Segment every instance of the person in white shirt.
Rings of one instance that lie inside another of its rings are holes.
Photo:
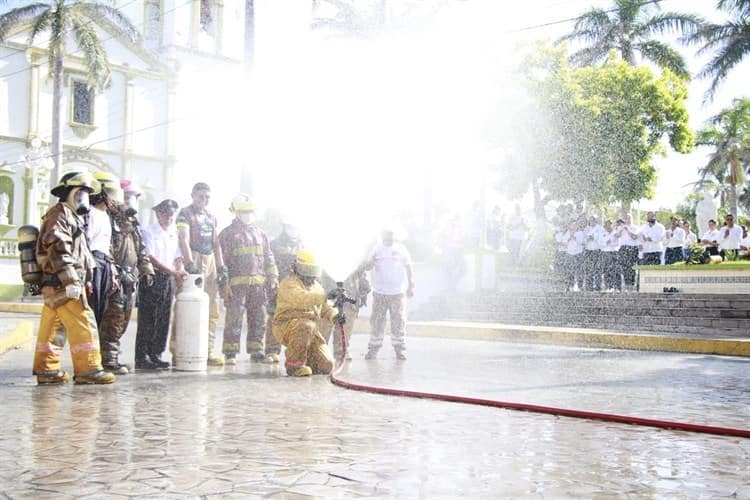
[[[618,269],[618,265],[617,258],[620,245],[618,236],[614,230],[613,225],[611,220],[607,220],[604,225],[604,228],[600,236],[601,258],[601,266],[604,277],[604,290],[609,291],[620,290],[622,286]]]
[[[741,258],[747,258],[750,254],[750,236],[745,226],[741,226],[743,238],[740,242],[740,250],[739,254]]]
[[[706,248],[706,253],[710,256],[719,255],[719,241],[721,237],[720,233],[716,226],[716,221],[711,218],[708,222],[708,230],[701,235],[700,244]]]
[[[666,243],[665,256],[665,264],[668,265],[685,260],[684,245],[685,247],[685,231],[680,225],[679,220],[674,216],[670,218],[670,227],[665,232]]]
[[[569,231],[564,222],[560,222],[558,227],[553,236],[555,243],[555,254],[553,264],[553,268],[563,283],[567,275],[567,265],[566,252],[567,242],[569,238]]]
[[[144,228],[143,235],[145,247],[155,271],[154,280],[152,286],[138,286],[138,299],[139,307],[137,323],[135,363],[135,369],[163,369],[169,367],[169,363],[161,360],[161,355],[166,349],[171,313],[173,289],[173,280],[182,280],[188,276],[184,268],[175,221],[178,205],[174,200],[166,199],[153,207],[158,221]]]
[[[624,221],[618,221],[616,231],[619,240],[620,248],[618,254],[618,266],[626,289],[633,290],[635,286],[636,270],[632,267],[637,264],[639,256],[639,247],[640,243],[639,236],[639,228],[632,223],[632,215],[628,213],[625,217]]]
[[[397,359],[402,360],[406,359],[405,347],[406,297],[413,297],[414,287],[411,259],[409,252],[404,245],[395,241],[395,231],[391,228],[385,228],[381,235],[382,242],[374,247],[366,261],[363,265],[363,269],[372,271],[371,279],[373,295],[373,300],[371,318],[371,334],[365,359],[375,359],[383,343],[386,317],[390,315],[391,333],[391,343],[395,351]]]
[[[584,244],[584,288],[590,290],[601,290],[602,284],[601,250],[600,241],[603,229],[599,224],[596,216],[590,216],[588,224],[584,230],[585,239]]]
[[[650,210],[647,214],[647,224],[641,228],[640,235],[643,256],[641,260],[641,265],[660,265],[663,251],[663,243],[665,239],[666,230],[662,224],[656,221],[655,213]]]
[[[111,220],[107,210],[109,205],[114,203],[116,197],[122,202],[122,196],[121,189],[119,196],[109,187],[110,183],[104,183],[108,188],[90,196],[92,207],[86,216],[86,234],[96,266],[93,270],[90,293],[88,298],[96,320],[98,328],[101,324],[102,319],[108,307],[110,294],[115,291],[119,281],[114,278],[116,274],[111,249],[112,229]],[[116,182],[119,191],[119,178]],[[95,175],[96,179],[101,176]]]
[[[685,232],[685,242],[684,247],[686,250],[697,244],[698,240],[697,235],[691,231],[691,224],[687,219],[683,223],[683,229]]]
[[[565,277],[565,286],[568,291],[582,290],[583,286],[583,275],[582,271],[583,257],[583,245],[585,237],[579,221],[572,221],[569,225],[565,235],[566,248],[565,249],[565,262],[564,267],[566,272]]]
[[[515,209],[515,213],[510,219],[507,226],[508,228],[508,249],[513,261],[517,263],[520,257],[521,249],[526,238],[527,227],[521,213],[520,205],[516,205]]]
[[[738,250],[740,249],[740,242],[742,239],[742,228],[734,224],[734,216],[728,213],[725,217],[725,224],[719,231],[720,235],[719,244],[720,253],[725,259],[732,260],[736,259]]]

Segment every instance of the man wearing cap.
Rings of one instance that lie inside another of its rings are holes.
[[[174,220],[179,205],[173,200],[165,199],[153,208],[156,214],[157,222],[146,227],[143,232],[143,236],[146,252],[155,271],[152,286],[144,280],[138,288],[138,299],[139,307],[137,325],[135,363],[135,369],[163,369],[169,367],[169,363],[160,358],[166,348],[173,296],[173,280],[180,282],[188,275],[184,269]]]
[[[103,371],[95,318],[86,298],[85,285],[91,278],[91,272],[95,264],[85,236],[82,216],[90,210],[89,195],[100,191],[100,184],[88,172],[69,172],[61,177],[59,184],[50,192],[60,200],[48,210],[43,219],[36,245],[36,260],[42,272],[41,290],[44,301],[40,321],[34,359],[33,372],[37,377],[38,384],[62,384],[69,380],[68,374],[61,370],[60,356],[66,341],[66,331],[69,338],[76,384],[107,384],[115,381],[115,375]]]
[[[263,349],[264,335],[266,327],[265,308],[267,290],[270,295],[275,295],[278,288],[278,272],[267,236],[255,223],[255,208],[253,200],[247,194],[240,194],[231,201],[230,209],[235,216],[231,224],[219,234],[219,242],[228,270],[227,280],[221,284],[220,292],[227,308],[223,340],[223,351],[227,364],[234,365],[240,349],[240,340],[244,312],[247,319],[247,336],[246,347],[252,361],[263,361],[265,357]]]
[[[117,201],[109,207],[109,214],[112,221],[112,254],[119,278],[120,286],[109,298],[109,304],[102,319],[100,327],[100,342],[104,368],[117,374],[129,374],[129,368],[119,362],[120,340],[127,329],[132,313],[136,284],[140,279],[141,287],[151,287],[154,282],[154,270],[144,244],[141,230],[132,201],[127,204]],[[120,184],[126,202],[137,198],[141,194],[130,181],[122,180]]]
[[[184,261],[185,270],[192,274],[203,274],[205,285],[204,289],[209,297],[209,325],[208,364],[214,366],[220,366],[224,364],[223,357],[214,354],[215,342],[215,335],[220,313],[218,291],[219,287],[218,278],[220,273],[225,279],[227,271],[222,258],[221,249],[218,240],[218,234],[216,218],[206,210],[210,199],[210,186],[200,181],[193,186],[191,194],[192,204],[182,209],[177,216],[176,223],[181,253]]]
[[[281,283],[278,290],[276,309],[273,320],[273,334],[286,348],[285,367],[289,376],[300,377],[316,374],[327,374],[332,371],[334,363],[321,330],[321,326],[335,322],[345,322],[344,315],[338,315],[328,302],[325,291],[317,281],[321,275],[321,269],[310,252],[306,250],[301,250],[297,252],[291,272]]]
[[[390,315],[391,331],[391,342],[398,360],[405,360],[405,347],[406,297],[413,297],[414,287],[410,254],[404,245],[395,241],[394,228],[385,228],[381,234],[382,243],[375,246],[363,266],[364,270],[372,270],[372,280],[373,302],[371,318],[371,334],[365,359],[375,359],[379,350],[382,346],[387,315]]]

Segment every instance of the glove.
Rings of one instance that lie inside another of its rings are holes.
[[[189,262],[185,267],[185,271],[189,274],[199,274],[199,270],[197,266],[194,262]]]
[[[336,324],[340,325],[344,325],[346,322],[346,317],[344,313],[342,312],[343,313],[338,313],[333,319]]]
[[[141,282],[142,286],[144,286],[148,288],[152,287],[154,284],[154,275],[152,274],[146,274],[148,275],[143,275],[141,278]]]
[[[217,284],[220,289],[227,286],[229,280],[228,271],[227,267],[222,266],[217,269]]]
[[[75,300],[80,298],[83,290],[81,285],[77,283],[71,283],[65,286],[65,295],[69,298]]]

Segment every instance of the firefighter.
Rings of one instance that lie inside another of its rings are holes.
[[[217,280],[219,273],[225,275],[226,271],[218,242],[218,232],[216,219],[207,209],[211,191],[209,185],[203,182],[197,182],[191,190],[192,204],[182,209],[177,216],[176,223],[179,239],[180,250],[184,261],[185,270],[189,274],[203,274],[206,292],[209,296],[209,322],[208,365],[215,366],[221,366],[225,363],[222,357],[214,354],[215,342],[215,334],[220,314],[220,308],[218,298],[218,284]]]
[[[102,366],[97,327],[93,313],[87,302],[85,290],[95,264],[87,243],[82,217],[90,208],[89,195],[100,192],[100,185],[92,175],[86,172],[69,172],[62,176],[58,185],[51,190],[51,194],[59,198],[59,202],[52,206],[44,216],[36,246],[36,258],[43,273],[41,285],[44,302],[41,315],[34,360],[33,371],[39,384],[61,384],[69,381],[69,375],[60,369],[60,356],[66,340],[66,331],[70,341],[70,348],[75,375],[74,379],[77,384],[106,384],[115,382],[115,375],[104,371]]]
[[[303,247],[297,226],[289,218],[285,217],[281,220],[282,231],[278,237],[272,240],[270,244],[279,273],[279,282],[287,277],[291,269],[296,257],[296,252]],[[263,362],[271,364],[280,362],[280,350],[281,346],[274,336],[272,330],[272,323],[276,305],[276,292],[269,293],[267,307],[268,319],[265,336],[265,357]]]
[[[289,376],[300,377],[316,374],[329,374],[333,369],[334,361],[329,351],[321,329],[333,322],[339,324],[345,322],[345,315],[336,313],[327,300],[325,291],[318,281],[322,273],[311,252],[303,249],[297,252],[291,273],[281,283],[278,290],[276,310],[273,321],[273,334],[286,348],[285,367]]]
[[[129,373],[129,367],[120,363],[119,359],[120,347],[120,339],[127,329],[130,320],[134,302],[134,295],[137,282],[143,287],[152,287],[154,282],[154,270],[146,250],[137,216],[137,200],[142,193],[128,180],[122,180],[119,187],[123,190],[124,203],[114,203],[108,211],[112,222],[112,254],[119,278],[120,285],[118,290],[110,296],[109,305],[100,324],[100,343],[104,369],[122,375]],[[106,181],[101,181],[103,191],[107,185]]]
[[[221,287],[220,291],[227,309],[223,339],[223,351],[227,364],[236,365],[236,357],[240,349],[240,339],[244,312],[247,317],[247,334],[246,349],[252,361],[264,361],[263,343],[265,328],[266,287],[270,295],[275,295],[278,287],[278,272],[267,236],[255,223],[255,206],[249,195],[241,194],[232,199],[230,209],[235,217],[230,225],[221,232],[218,239],[227,268],[227,276],[220,276]]]

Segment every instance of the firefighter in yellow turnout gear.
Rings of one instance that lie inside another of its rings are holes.
[[[299,250],[291,272],[281,283],[278,291],[276,309],[273,321],[273,334],[286,348],[286,359],[285,364],[288,375],[297,377],[330,373],[334,365],[334,361],[328,349],[321,327],[332,322],[343,320],[330,305],[327,300],[325,291],[317,281],[321,274],[321,268],[317,265],[313,256],[309,251]]]
[[[81,216],[90,209],[88,194],[100,192],[100,186],[90,173],[70,172],[62,176],[58,185],[50,191],[61,200],[49,209],[44,217],[36,247],[37,262],[43,273],[41,287],[44,303],[41,315],[34,360],[33,371],[39,384],[59,384],[69,381],[69,375],[61,370],[60,356],[66,340],[65,331],[69,337],[76,384],[103,384],[115,382],[115,375],[103,371],[102,367],[97,327],[93,313],[87,302],[85,288],[95,264],[87,243]]]

